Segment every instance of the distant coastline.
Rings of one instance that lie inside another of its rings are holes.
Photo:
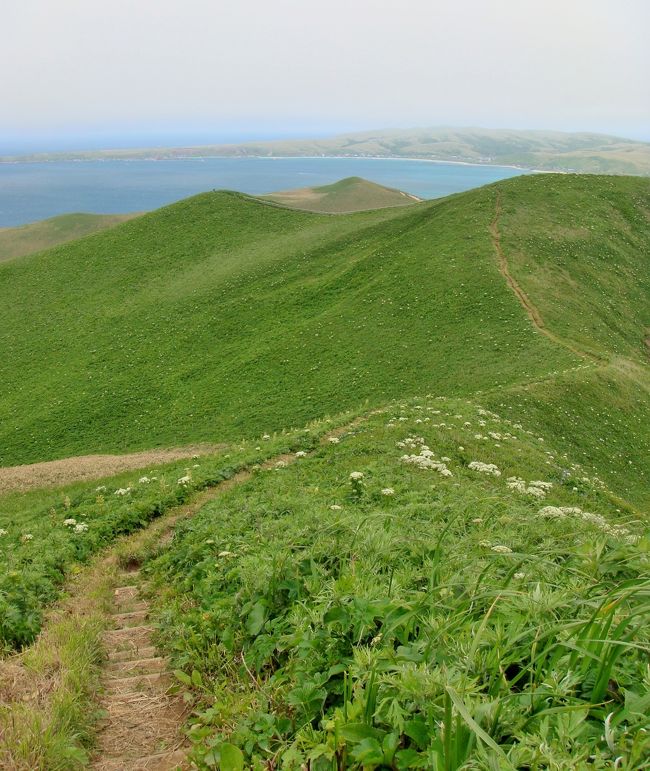
[[[257,155],[251,154],[229,155],[214,154],[198,155],[177,155],[166,157],[143,156],[139,157],[122,157],[109,155],[94,157],[57,157],[52,153],[52,157],[36,158],[27,156],[23,159],[18,158],[4,159],[0,157],[0,164],[16,165],[23,164],[58,163],[135,162],[165,162],[218,159],[223,160],[351,160],[361,161],[370,160],[429,163],[445,165],[458,165],[462,166],[503,168],[540,173],[568,173],[561,171],[553,172],[541,169],[535,169],[525,166],[493,162],[465,161],[399,156],[330,155]]]

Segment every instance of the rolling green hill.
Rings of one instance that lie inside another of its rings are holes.
[[[318,212],[340,213],[407,205],[421,200],[416,196],[371,182],[358,177],[350,177],[330,185],[282,191],[261,197],[268,200],[295,208]]]
[[[62,215],[23,226],[11,228],[0,228],[0,262],[17,257],[47,249],[117,225],[139,215],[135,214],[125,214],[109,215],[82,213],[75,213]]]
[[[193,197],[90,237],[0,267],[0,291],[11,300],[0,309],[0,443],[3,465],[96,452],[111,452],[230,439],[303,423],[316,416],[423,392],[465,397],[477,393],[488,402],[520,404],[538,425],[549,428],[566,450],[578,450],[583,461],[599,460],[612,488],[640,504],[648,503],[648,366],[643,341],[648,329],[648,208],[650,182],[633,178],[540,176],[518,178],[433,202],[334,217],[293,210],[234,193],[218,192]],[[493,233],[496,212],[501,244],[521,289],[538,308],[546,328],[537,329],[499,268]],[[615,267],[611,287],[602,274]]]
[[[334,157],[390,157],[427,159],[441,161],[517,166],[552,171],[609,174],[629,174],[650,175],[650,143],[588,132],[570,133],[557,131],[438,127],[434,128],[386,129],[351,133],[320,139],[261,141],[238,144],[198,146],[194,147],[126,149],[45,154],[16,157],[9,160],[38,161],[57,159],[158,159],[217,156],[234,157],[256,156],[299,157],[321,156]]]

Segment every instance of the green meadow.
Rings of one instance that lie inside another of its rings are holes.
[[[90,482],[0,496],[0,645],[8,659],[48,631],[48,609],[97,556],[119,550],[122,539],[244,470],[252,472],[176,525],[172,540],[152,541],[134,557],[147,579],[158,645],[176,673],[174,690],[190,705],[185,726],[192,760],[199,769],[428,769],[462,771],[647,768],[648,740],[650,429],[650,180],[629,177],[528,175],[435,201],[394,206],[396,194],[353,179],[272,202],[223,190],[199,195],[88,236],[0,263],[0,466],[9,466],[97,453],[119,453],[210,442],[223,450]],[[52,768],[85,768],[95,720],[93,683],[100,680],[102,611],[83,639],[93,662],[74,680],[85,705],[55,730],[57,746],[33,719],[25,748],[39,735]],[[1,738],[13,711],[0,705],[0,752],[13,752]]]

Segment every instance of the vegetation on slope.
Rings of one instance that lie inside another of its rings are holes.
[[[328,139],[285,140],[183,148],[162,148],[76,152],[22,156],[19,160],[36,161],[55,159],[164,158],[218,156],[271,156],[396,157],[428,159],[443,161],[514,165],[551,171],[650,175],[650,143],[591,133],[571,133],[547,131],[470,128],[417,128],[367,131],[336,136]]]
[[[341,213],[412,204],[420,199],[410,194],[365,180],[359,177],[350,177],[329,185],[277,192],[261,198],[292,207],[317,212]]]
[[[159,623],[162,643],[174,658],[181,687],[194,700],[195,716],[190,720],[193,758],[200,768],[374,769],[521,769],[644,768],[650,749],[647,733],[648,559],[650,545],[639,522],[595,479],[519,424],[463,401],[432,398],[391,406],[333,444],[291,466],[262,472],[243,486],[230,491],[181,526],[171,546],[149,567],[162,593]]]
[[[0,292],[10,300],[0,307],[0,464],[5,465],[104,451],[112,452],[225,440],[304,423],[315,417],[434,388],[462,395],[538,378],[575,364],[577,359],[537,333],[498,272],[489,230],[498,185],[433,202],[335,217],[291,210],[232,193],[208,193],[167,207],[86,239],[0,266]]]
[[[150,467],[145,471],[130,471],[98,481],[78,483],[57,488],[0,496],[0,653],[31,643],[41,628],[43,608],[55,599],[65,578],[117,537],[135,531],[170,509],[183,503],[196,492],[230,478],[240,470],[260,463],[268,457],[279,453],[310,449],[333,424],[329,421],[311,425],[309,431],[296,431],[265,437],[260,443],[246,442],[227,451]]]
[[[17,257],[41,251],[91,234],[114,226],[133,218],[136,214],[107,215],[83,213],[76,213],[63,215],[19,227],[0,229],[0,262]]]

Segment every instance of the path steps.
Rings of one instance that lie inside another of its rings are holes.
[[[122,573],[118,580],[122,585],[114,591],[113,627],[104,633],[104,644],[108,654],[108,661],[104,671],[102,707],[106,714],[99,725],[97,759],[90,767],[95,771],[172,771],[188,767],[183,737],[178,733],[184,717],[184,707],[179,699],[166,695],[171,682],[167,667],[167,660],[157,655],[152,639],[153,627],[148,624],[149,605],[140,592],[138,570]]]

